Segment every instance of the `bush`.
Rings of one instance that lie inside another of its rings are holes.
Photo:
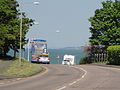
[[[90,61],[89,56],[85,57],[82,57],[80,60],[80,64],[90,64],[91,63],[91,59]]]
[[[108,62],[109,64],[120,65],[120,45],[116,45],[114,46],[110,46],[107,48],[108,54]]]

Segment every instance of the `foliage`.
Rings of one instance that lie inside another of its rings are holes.
[[[115,2],[111,1],[112,0],[108,0],[103,2],[102,3],[103,8],[99,9],[98,8],[95,12],[95,14],[92,18],[91,16],[89,20],[91,23],[90,31],[91,33],[90,42],[94,45],[105,45],[105,47],[107,47],[111,45],[120,45],[120,1],[115,0]]]
[[[88,64],[92,63],[90,59],[89,58],[91,57],[88,56],[86,57],[82,57],[80,60],[80,64]]]
[[[19,43],[20,39],[19,41],[20,33],[20,13],[18,9],[16,8],[20,6],[19,5],[16,0],[1,0],[0,3],[0,54],[5,56],[7,52],[11,49],[13,49],[15,52],[18,51],[19,47]],[[23,25],[22,29],[23,27],[22,32],[22,47],[25,43],[25,36],[28,31],[29,27],[32,25],[33,21],[32,19],[26,18],[25,13],[23,13],[23,20],[22,27]]]
[[[110,46],[107,48],[108,52],[108,60],[109,64],[113,64],[120,65],[120,45],[113,45],[115,46]]]

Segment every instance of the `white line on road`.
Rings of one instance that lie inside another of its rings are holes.
[[[82,68],[74,67],[75,68],[80,69],[85,72],[83,76],[82,74],[82,77],[71,83],[68,85],[70,86],[76,83],[82,79],[84,78],[87,73],[87,71]]]
[[[61,87],[63,88],[56,89],[58,90],[62,90],[66,88],[66,86]]]
[[[82,74],[82,77],[76,80],[71,83],[70,83],[67,85],[59,89],[56,90],[62,90],[68,87],[73,85],[74,84],[78,82],[84,78],[85,78],[85,77],[87,73],[87,71],[85,69],[73,66],[72,67],[76,68],[85,72],[83,76]],[[99,67],[101,68],[114,70],[120,70],[119,68],[115,68],[107,67]]]
[[[69,87],[70,86],[74,84],[77,83],[77,80],[71,83],[69,83]]]
[[[67,84],[69,85],[63,86],[62,88],[56,89],[58,90],[62,90],[68,87],[69,86],[71,86],[79,81],[85,77],[87,73],[87,71],[82,68],[77,67],[73,66],[72,67],[76,68],[85,72],[82,76],[82,77],[76,80],[71,83]]]

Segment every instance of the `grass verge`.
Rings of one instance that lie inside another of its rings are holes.
[[[2,63],[3,62],[0,58],[0,63]]]
[[[22,58],[21,64],[20,64],[18,59],[15,60],[11,62],[13,63],[5,70],[5,71],[1,73],[1,75],[10,76],[28,76],[33,75],[37,73],[42,71],[43,69],[39,64],[35,64],[31,63],[26,60],[23,60]]]
[[[94,62],[90,64],[102,64],[107,65],[109,63],[107,62]]]

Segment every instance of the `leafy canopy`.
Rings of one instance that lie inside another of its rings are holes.
[[[11,49],[15,50],[13,51],[18,51],[19,47],[20,29],[20,11],[16,8],[20,6],[19,5],[17,1],[15,0],[0,0],[0,54],[5,55],[6,55],[7,52]],[[28,31],[30,26],[32,26],[33,22],[33,20],[26,17],[25,13],[23,13],[23,20],[22,27],[23,25],[22,30],[22,47],[25,43],[25,36]]]
[[[101,9],[97,9],[95,12],[95,14],[92,18],[91,16],[89,20],[91,24],[90,30],[91,34],[90,41],[93,45],[100,45],[98,44],[105,45],[107,47],[111,45],[120,45],[120,1],[117,1],[117,0],[113,2],[114,1],[108,0],[109,1],[102,2],[102,7]]]

